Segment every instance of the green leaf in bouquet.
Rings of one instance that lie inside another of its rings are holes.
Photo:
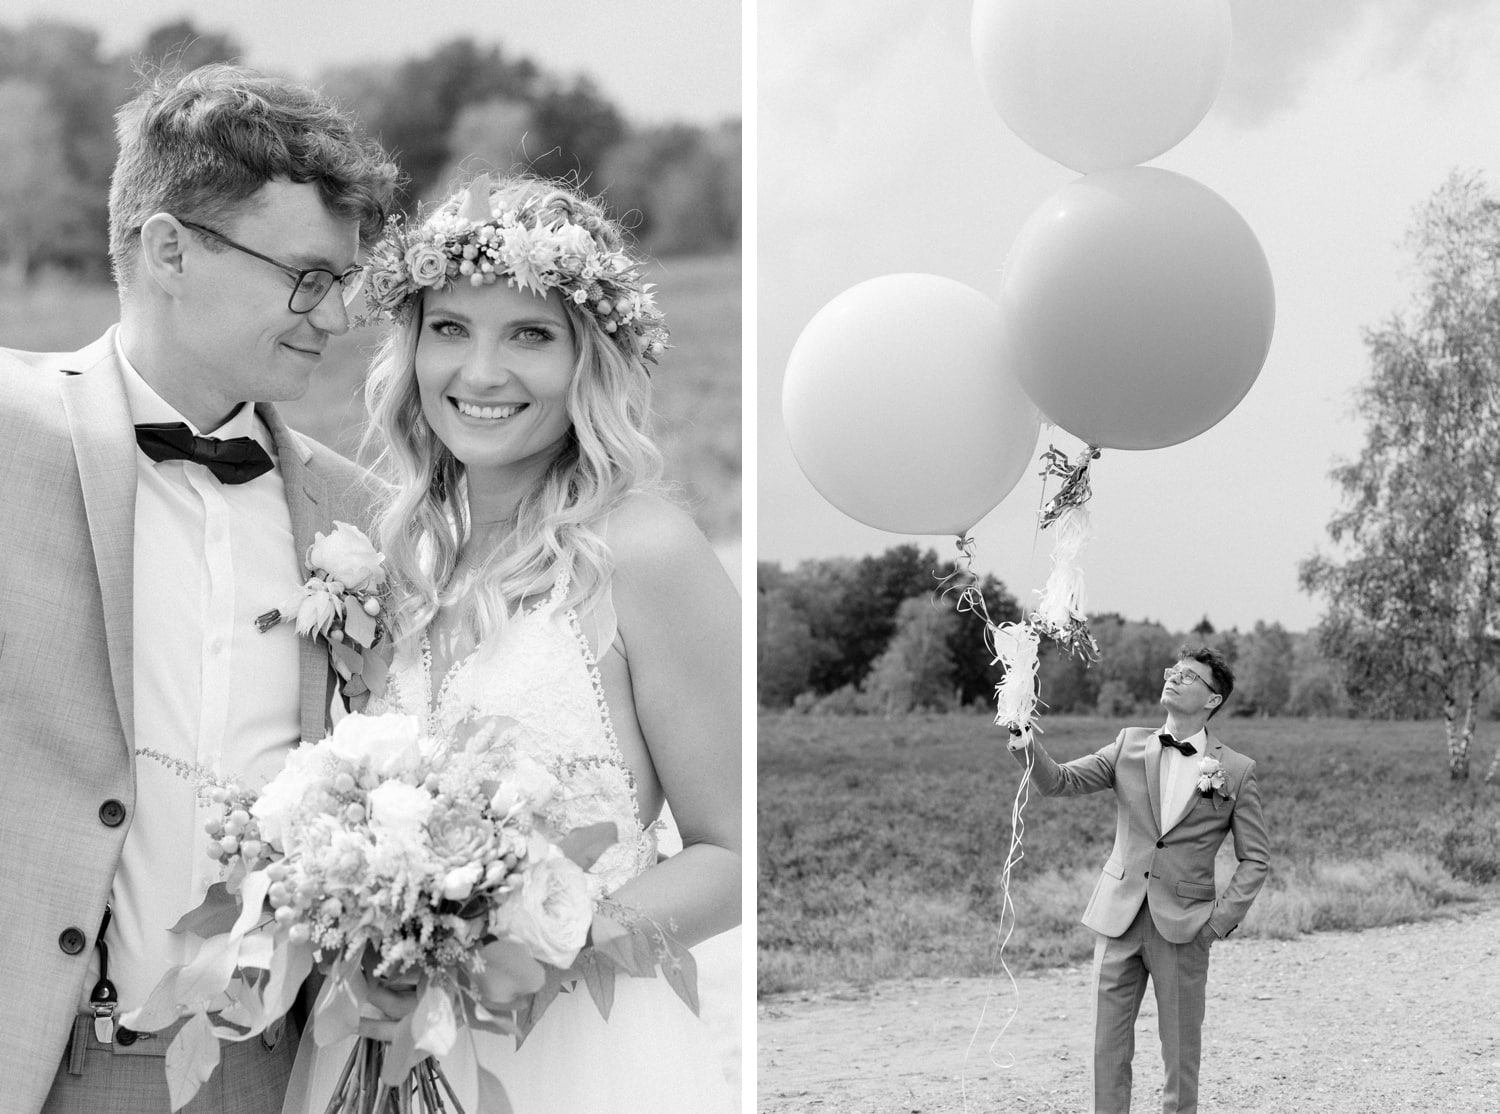
[[[164,974],[143,1005],[123,1015],[120,1020],[131,1028],[144,1032],[156,1032],[172,1024],[181,1016],[182,1010],[178,1005],[178,978],[182,970],[181,964],[172,967]]]
[[[546,977],[546,970],[521,943],[501,939],[486,945],[479,953],[484,961],[484,970],[476,976],[477,987],[481,1000],[494,1008],[505,1008],[507,1004],[537,992],[543,987]]]
[[[666,952],[661,961],[662,974],[680,998],[691,1010],[695,1016],[701,1012],[698,993],[696,962],[690,950],[679,942],[661,930],[656,929]]]
[[[602,1019],[608,1021],[614,1000],[615,982],[615,973],[613,964],[606,960],[602,960],[596,951],[587,950],[581,953],[574,967],[580,969],[586,986]]]
[[[571,977],[570,972],[564,972],[552,967],[546,967],[546,980],[540,989],[522,1003],[516,1010],[517,1027],[517,1047],[519,1048],[529,1033],[561,991],[565,980]]]
[[[514,1114],[514,1109],[510,1102],[499,1077],[480,1064],[476,1055],[477,1095],[477,1110],[487,1114]]]
[[[574,829],[557,842],[563,854],[586,872],[599,857],[619,840],[617,825],[611,821],[604,821]]]
[[[340,959],[324,982],[313,1009],[313,1026],[315,1043],[319,1047],[325,1047],[342,1038],[358,1033],[361,1005],[367,996],[365,979],[357,963]]]
[[[518,1027],[513,1015],[507,1011],[493,1011],[465,996],[464,1004],[466,1023],[470,1029],[482,1030],[497,1036],[515,1035]]]
[[[644,978],[654,976],[656,969],[656,953],[651,941],[640,929],[628,929],[603,913],[596,911],[591,932],[594,949],[632,976]]]
[[[184,915],[168,930],[173,933],[190,933],[205,938],[231,932],[239,916],[240,906],[238,899],[230,893],[223,882],[216,882],[210,886],[199,906]]]
[[[171,1109],[176,1112],[188,1103],[212,1074],[220,1060],[219,1043],[207,1014],[200,1013],[193,1016],[182,1028],[169,1046],[165,1059],[165,1065]]]

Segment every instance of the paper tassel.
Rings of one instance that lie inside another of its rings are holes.
[[[1003,678],[996,688],[997,713],[995,723],[1016,732],[1026,733],[1034,728],[1036,717],[1039,636],[1030,623],[1022,622],[990,626],[990,637],[995,656],[993,663],[1002,666]]]

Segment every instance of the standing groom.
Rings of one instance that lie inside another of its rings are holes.
[[[1093,1071],[1094,1114],[1122,1114],[1130,1109],[1135,1022],[1149,976],[1155,991],[1165,1072],[1163,1114],[1196,1113],[1202,1025],[1210,947],[1238,927],[1268,874],[1269,850],[1253,762],[1225,746],[1206,726],[1233,690],[1233,674],[1224,658],[1212,648],[1184,649],[1165,673],[1161,703],[1168,713],[1163,729],[1126,728],[1103,749],[1060,766],[1026,735],[1009,744],[1018,761],[1034,755],[1033,782],[1045,796],[1071,796],[1113,789],[1117,804],[1116,840],[1081,921],[1097,933],[1094,966],[1096,996]],[[1216,890],[1214,865],[1217,850],[1230,835],[1238,865],[1222,894]]]
[[[121,305],[120,324],[78,353],[0,353],[0,755],[0,1077],[7,1114],[158,1114],[169,1109],[163,1058],[170,1034],[133,1034],[114,1019],[142,1002],[168,967],[190,957],[169,929],[215,878],[189,767],[263,781],[301,738],[322,738],[333,688],[327,654],[283,624],[259,634],[254,617],[288,599],[306,576],[301,554],[336,519],[367,523],[373,492],[356,466],[287,429],[270,402],[302,396],[330,338],[348,331],[347,305],[360,285],[356,254],[380,232],[391,198],[393,170],[381,151],[313,90],[230,66],[212,66],[155,81],[118,114],[119,153],[110,194],[110,250]],[[220,1069],[187,1110],[207,1114],[279,1112],[296,1043],[295,1034],[225,1045]]]

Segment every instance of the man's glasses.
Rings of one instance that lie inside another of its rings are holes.
[[[1201,676],[1194,671],[1184,668],[1168,667],[1163,670],[1164,681],[1174,682],[1188,686],[1194,682],[1202,683],[1211,693],[1218,694],[1216,690]]]
[[[243,245],[209,228],[191,221],[179,220],[183,225],[239,251],[270,264],[295,277],[295,284],[288,302],[289,311],[298,314],[307,314],[316,308],[336,283],[340,284],[342,305],[349,307],[363,286],[365,270],[357,265],[339,275],[323,268],[299,269],[283,263]]]

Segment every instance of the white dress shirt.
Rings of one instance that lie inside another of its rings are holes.
[[[285,603],[306,576],[295,548],[282,477],[277,469],[238,486],[222,484],[202,465],[185,461],[154,462],[138,449],[134,541],[133,678],[137,800],[112,891],[113,921],[106,937],[121,1013],[142,1004],[168,968],[191,959],[184,939],[166,931],[195,906],[219,875],[219,866],[207,856],[204,822],[211,814],[191,781],[146,750],[258,788],[281,768],[286,754],[299,740],[299,648],[293,626],[282,623],[262,635],[253,623],[257,615]],[[134,423],[185,421],[130,365],[116,341],[128,403]],[[222,438],[251,436],[276,459],[275,441],[247,402],[211,435]],[[92,971],[83,988],[86,998],[98,976]]]
[[[1162,760],[1160,768],[1162,796],[1162,831],[1168,830],[1184,816],[1191,806],[1197,783],[1198,766],[1206,751],[1207,735],[1205,727],[1186,739],[1177,741],[1191,744],[1196,749],[1194,754],[1186,755],[1174,747],[1162,747]],[[1165,725],[1157,734],[1166,731]]]

